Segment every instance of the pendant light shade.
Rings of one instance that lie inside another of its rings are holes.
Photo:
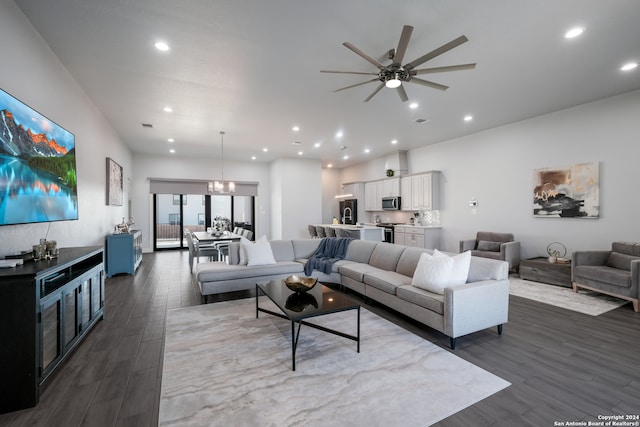
[[[235,193],[235,183],[231,181],[224,181],[224,138],[225,132],[220,130],[221,140],[221,164],[220,168],[221,174],[221,179],[212,182],[208,182],[208,187],[207,189],[209,194],[226,194]]]

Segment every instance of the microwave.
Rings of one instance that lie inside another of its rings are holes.
[[[383,197],[382,200],[382,209],[385,210],[400,210],[401,206],[401,198],[398,196],[393,196],[391,197]]]

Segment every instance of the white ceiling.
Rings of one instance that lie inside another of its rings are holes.
[[[393,152],[431,144],[640,88],[640,68],[626,73],[618,69],[624,62],[640,60],[640,1],[634,0],[327,0],[233,0],[81,0],[15,0],[19,6],[67,68],[134,152],[168,155],[171,147],[177,156],[220,156],[220,131],[225,131],[225,158],[262,161],[302,155],[341,167]],[[411,61],[463,34],[470,41],[418,67],[423,68],[476,62],[477,69],[428,75],[422,77],[451,87],[443,92],[411,83],[403,84],[410,99],[420,105],[411,111],[394,90],[385,88],[366,104],[362,101],[377,87],[377,82],[336,93],[332,90],[370,79],[366,76],[319,73],[320,69],[375,72],[377,68],[341,45],[347,40],[381,62],[388,50],[396,47],[404,24],[415,26],[404,62]],[[575,25],[586,27],[582,37],[566,41],[562,34]],[[152,46],[158,40],[166,41],[172,49],[162,54]],[[461,120],[468,114],[474,115],[471,123]],[[173,113],[162,112],[166,105],[173,107]],[[428,120],[421,125],[414,121],[420,117]],[[153,124],[153,128],[142,128],[142,123]],[[335,136],[340,129],[344,134],[341,139]]]

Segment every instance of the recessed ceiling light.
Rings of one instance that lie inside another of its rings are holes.
[[[419,104],[415,102],[414,102],[410,104],[409,103],[409,107],[410,109],[414,109],[418,108]]]
[[[299,126],[293,126],[292,129],[294,132],[298,132],[300,130]]]
[[[638,67],[638,63],[636,62],[631,62],[624,65],[620,68],[623,71],[629,71],[634,69]]]
[[[161,41],[157,41],[154,45],[154,47],[158,50],[162,51],[166,51],[170,50],[170,49],[169,45],[165,42]]]
[[[328,168],[332,168],[334,166],[330,163],[328,164],[327,165]]]
[[[364,151],[364,153],[370,153],[370,149],[369,148],[365,148]]]
[[[314,144],[314,148],[318,148],[322,145],[318,142]]]
[[[302,154],[303,156],[303,151],[299,151],[297,154],[301,156]]]
[[[163,108],[163,112],[164,111],[168,113],[172,112],[174,110],[171,107],[167,106]]]
[[[175,149],[170,149],[169,152],[171,153],[175,153]]]
[[[584,27],[574,27],[569,30],[565,33],[564,37],[568,39],[574,38],[579,36],[585,31]]]
[[[344,161],[345,160],[349,159],[349,157],[350,156],[346,155],[344,156],[343,157]]]
[[[261,150],[264,152],[268,152],[269,151],[268,148],[266,148],[266,147]]]
[[[394,145],[398,143],[398,140],[395,139],[391,141],[391,144],[395,144]]]
[[[463,119],[463,120],[469,122],[467,121],[471,121],[473,120],[473,116],[469,115],[466,115]]]
[[[168,138],[168,140],[166,140],[170,143],[173,143],[175,141],[174,138]]]
[[[343,133],[342,131],[338,131],[336,134],[336,137],[339,138],[343,137]]]
[[[256,160],[257,157],[256,156],[252,156],[251,159],[252,160]]]

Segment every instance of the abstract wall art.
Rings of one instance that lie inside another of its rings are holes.
[[[107,205],[123,206],[123,168],[111,158],[107,158]]]
[[[599,162],[591,162],[571,165],[569,166],[538,169],[534,171],[533,206],[533,217],[578,218],[599,218]]]

